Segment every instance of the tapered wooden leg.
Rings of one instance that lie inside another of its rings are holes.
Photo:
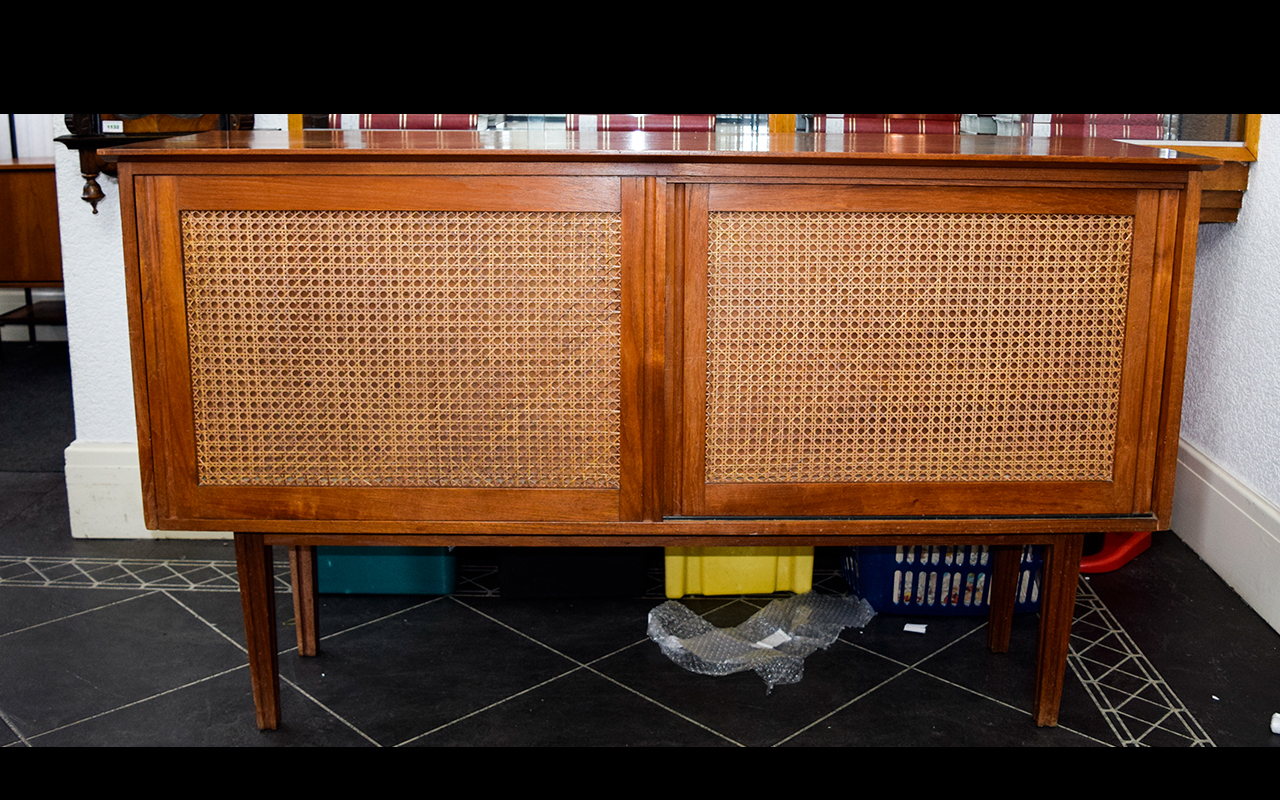
[[[260,730],[273,730],[278,727],[280,716],[280,700],[272,562],[270,547],[265,545],[261,534],[235,533],[234,538],[251,678],[258,726]]]
[[[1043,571],[1039,649],[1037,665],[1037,678],[1034,703],[1036,721],[1039,726],[1056,726],[1067,665],[1067,658],[1084,538],[1084,534],[1065,534],[1056,537],[1055,541],[1047,547]]]
[[[1022,546],[992,546],[993,566],[988,633],[988,646],[993,653],[1008,653],[1010,643],[1013,617],[1016,600],[1017,584],[1022,551]]]
[[[291,572],[291,578],[299,656],[316,656],[318,652],[318,608],[317,604],[318,584],[318,569],[315,546],[292,546],[289,553]]]

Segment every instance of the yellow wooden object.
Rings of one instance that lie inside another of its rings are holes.
[[[796,115],[792,114],[788,115],[772,115],[768,115],[770,133],[796,133]]]
[[[769,594],[780,591],[803,593],[811,591],[813,570],[813,547],[667,547],[665,551],[666,596],[673,599],[689,595]]]

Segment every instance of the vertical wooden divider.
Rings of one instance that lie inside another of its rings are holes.
[[[683,421],[680,490],[682,515],[690,516],[702,515],[705,510],[706,338],[708,222],[709,214],[709,189],[705,184],[686,186],[684,211],[683,272],[683,329],[681,379]]]
[[[646,251],[645,243],[646,205],[644,178],[622,178],[621,183],[622,248],[621,283],[620,394],[620,493],[619,520],[632,521],[645,519],[647,464],[645,381],[646,287],[645,281]]]
[[[644,490],[642,518],[647,521],[659,521],[663,518],[664,432],[665,415],[664,400],[665,361],[666,215],[667,207],[665,178],[647,177],[644,181],[645,244],[644,267],[645,291],[645,327],[643,376],[644,384],[643,440],[644,444]]]
[[[665,194],[667,226],[665,239],[666,253],[663,280],[666,286],[663,305],[664,319],[664,373],[663,378],[664,428],[663,498],[661,511],[665,515],[677,515],[681,513],[681,491],[683,426],[681,357],[683,350],[683,239],[685,223],[685,202],[686,186],[682,184],[668,184]]]

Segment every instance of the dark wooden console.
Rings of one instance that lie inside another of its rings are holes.
[[[1219,163],[1110,142],[985,137],[659,134],[599,134],[530,139],[517,132],[314,132],[215,132],[104,151],[119,164],[146,522],[155,529],[234,530],[260,728],[274,728],[280,716],[269,548],[293,547],[301,653],[315,652],[312,549],[316,544],[671,545],[993,544],[998,552],[991,648],[1007,647],[1017,545],[1046,544],[1035,719],[1056,724],[1083,534],[1169,527],[1202,171]]]

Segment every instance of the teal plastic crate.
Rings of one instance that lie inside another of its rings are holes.
[[[317,550],[318,591],[325,594],[414,594],[439,595],[453,593],[456,580],[455,559],[447,547],[341,547],[319,546]]]

